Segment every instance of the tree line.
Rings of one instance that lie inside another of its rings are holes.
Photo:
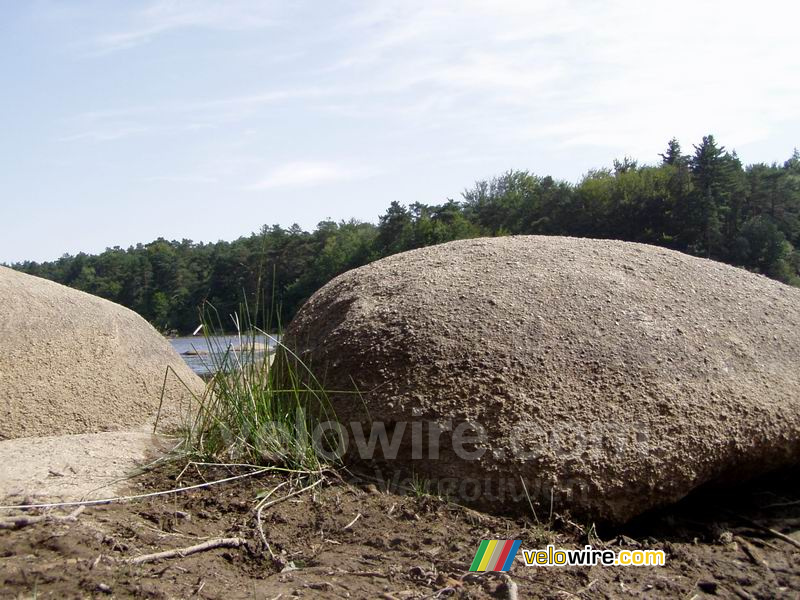
[[[729,152],[709,134],[686,155],[675,138],[669,142],[659,165],[642,165],[630,158],[614,161],[613,167],[590,171],[576,184],[522,171],[511,171],[465,190],[459,202],[451,199],[437,205],[392,202],[377,223],[323,220],[313,232],[274,225],[236,240],[211,243],[159,240],[126,248],[114,247],[96,255],[81,253],[42,263],[27,261],[10,266],[111,300],[136,311],[162,331],[187,333],[198,325],[198,307],[209,301],[223,316],[237,311],[243,299],[266,298],[279,308],[281,322],[286,323],[309,296],[336,275],[391,254],[453,240],[484,236],[536,234],[618,239],[653,244],[732,264],[793,285],[800,285],[800,153],[796,150],[785,163],[742,165],[735,152]]]

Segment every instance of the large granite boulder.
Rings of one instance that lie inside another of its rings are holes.
[[[96,432],[131,428],[153,422],[157,412],[167,367],[171,367],[160,422],[166,426],[177,425],[182,407],[187,408],[191,396],[178,377],[196,394],[203,394],[204,384],[172,349],[168,341],[136,313],[109,301],[42,279],[0,267],[0,428],[0,438]]]
[[[309,300],[289,326],[285,339],[332,392],[360,391],[360,395],[331,393],[338,419],[346,425],[349,454],[425,479],[462,501],[500,510],[528,507],[528,495],[537,506],[609,522],[622,522],[646,510],[677,500],[702,484],[741,479],[800,461],[800,290],[726,265],[660,248],[631,243],[558,237],[520,236],[454,242],[392,256],[336,277]],[[385,425],[390,444],[369,449],[369,425],[376,436]]]

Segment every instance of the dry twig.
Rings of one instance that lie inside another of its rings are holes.
[[[267,540],[263,530],[262,517],[263,510],[282,502],[290,498],[312,489],[324,481],[324,479],[320,479],[313,483],[299,490],[297,490],[270,502],[266,502],[272,494],[289,482],[283,482],[271,490],[259,503],[256,510],[256,516],[258,531],[263,542],[270,554],[273,560],[276,558]]]
[[[201,552],[217,548],[236,548],[247,544],[246,540],[237,537],[235,538],[220,538],[209,540],[203,543],[188,547],[181,548],[149,554],[129,559],[124,562],[131,564],[141,564],[169,558],[182,557]]]
[[[756,548],[745,539],[738,535],[733,538],[742,548],[744,552],[753,563],[764,568],[769,569],[769,565]]]
[[[799,549],[800,549],[800,542],[791,537],[776,530],[768,527],[750,519],[742,515],[737,515],[737,517],[748,524],[790,544]]]
[[[343,530],[347,530],[351,528],[358,520],[362,515],[360,514],[362,513],[357,513],[356,517],[349,523],[345,526],[344,526]]]
[[[27,516],[13,517],[6,519],[0,520],[0,529],[19,529],[34,524],[42,522],[53,522],[76,521],[78,516],[85,510],[85,506],[80,506],[70,514],[66,515],[54,515],[48,514],[36,516]]]

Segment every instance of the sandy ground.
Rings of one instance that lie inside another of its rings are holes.
[[[40,437],[20,438],[0,441],[0,504],[12,504],[99,499],[124,493],[128,488],[128,478],[137,472],[141,466],[152,461],[174,446],[174,440],[140,430]]]

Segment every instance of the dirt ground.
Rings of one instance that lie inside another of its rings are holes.
[[[262,511],[265,547],[254,518],[257,496],[287,481],[286,477],[268,474],[192,491],[131,502],[88,507],[72,521],[47,520],[16,528],[0,529],[0,598],[239,598],[258,599],[299,598],[512,598],[515,585],[520,598],[800,598],[800,548],[763,528],[770,528],[800,541],[800,478],[796,471],[775,475],[745,487],[697,495],[667,510],[638,519],[621,530],[595,531],[556,514],[550,527],[527,518],[510,518],[480,513],[428,495],[386,492],[365,480],[345,482],[334,478]],[[481,538],[522,539],[522,548],[539,548],[549,543],[564,547],[642,548],[664,549],[668,559],[665,567],[528,567],[518,558],[510,572],[510,584],[498,574],[470,574],[468,569]],[[131,494],[184,486],[242,473],[226,467],[193,466],[180,475],[181,465],[172,463],[140,476],[131,484]],[[218,537],[246,539],[243,547],[221,548],[134,566],[124,561],[144,554],[190,546]],[[269,498],[281,498],[291,488],[285,484]],[[27,516],[43,514],[33,509]]]

